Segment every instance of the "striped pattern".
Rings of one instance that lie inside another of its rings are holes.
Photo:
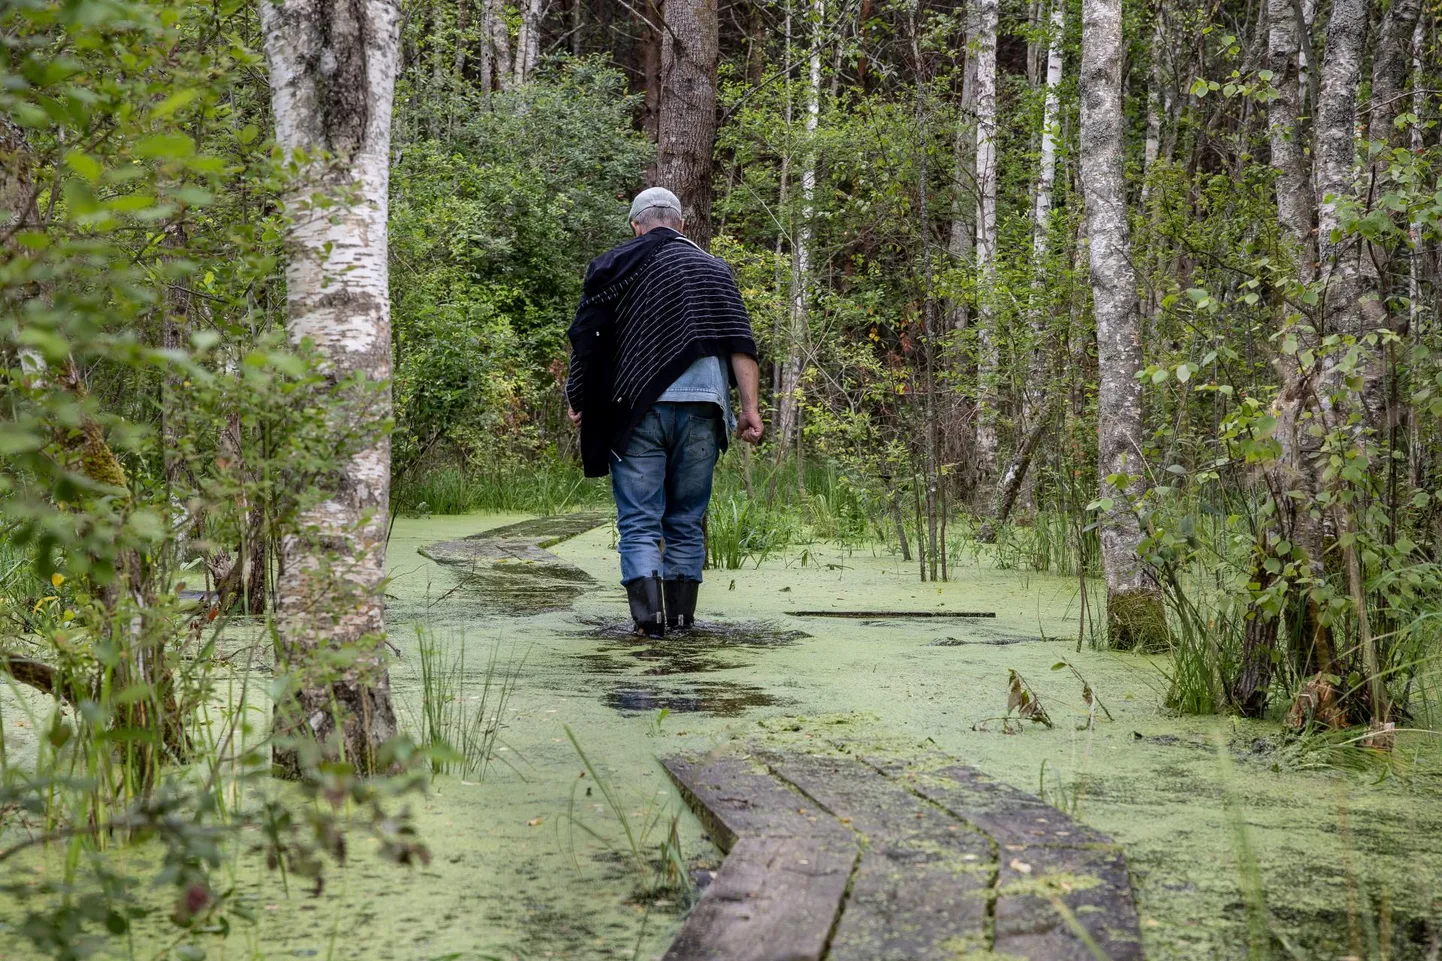
[[[611,363],[613,401],[631,408],[664,390],[667,384],[656,384],[659,377],[675,368],[682,358],[694,359],[697,342],[728,343],[745,342],[755,352],[752,328],[729,266],[688,241],[670,242],[659,247],[648,263],[607,288],[584,299],[581,306],[612,304],[615,355],[572,363],[565,391],[573,409],[581,411],[588,366],[594,363]]]

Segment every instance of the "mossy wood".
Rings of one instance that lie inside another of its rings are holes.
[[[550,552],[548,548],[606,523],[606,516],[596,512],[579,512],[538,518],[496,528],[467,537],[430,544],[419,550],[420,555],[455,570],[459,583],[457,589],[464,589],[467,597],[500,614],[523,616],[564,609],[596,582],[593,577]]]
[[[1051,961],[1089,961],[1100,953],[1113,961],[1135,961],[1142,957],[1138,922],[1124,855],[1111,840],[1034,797],[939,755],[911,764],[836,756],[765,754],[751,758],[669,759],[662,763],[728,858],[666,955],[666,961],[745,959],[749,961],[939,961],[973,953]]]

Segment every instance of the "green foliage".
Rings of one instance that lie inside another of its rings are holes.
[[[447,102],[458,113],[445,134],[398,141],[392,183],[391,243],[396,415],[395,471],[403,479],[443,463],[489,465],[500,459],[537,455],[569,429],[557,385],[565,372],[566,333],[588,259],[629,235],[624,197],[637,182],[651,149],[628,122],[636,99],[626,94],[621,74],[593,59],[555,63],[536,83],[482,100],[475,92]],[[425,128],[402,112],[399,129]]]
[[[0,372],[4,398],[0,424],[0,662],[7,704],[24,704],[37,740],[10,754],[0,725],[0,857],[3,894],[25,904],[20,933],[44,954],[73,959],[99,952],[174,896],[168,935],[178,957],[201,957],[204,943],[247,915],[217,876],[229,845],[260,844],[273,869],[320,883],[326,862],[343,856],[346,831],[363,828],[396,861],[426,858],[406,818],[389,807],[413,779],[361,781],[347,763],[321,763],[320,746],[309,743],[300,791],[268,790],[270,733],[253,722],[259,699],[245,681],[257,649],[223,633],[237,589],[206,596],[225,570],[243,570],[260,545],[257,584],[272,576],[264,546],[289,533],[341,459],[364,442],[331,388],[371,396],[384,385],[331,384],[304,344],[288,346],[276,327],[282,302],[276,196],[285,174],[263,135],[269,92],[257,78],[255,8],[244,3],[122,2],[14,3],[0,9],[0,113],[10,120],[0,129]],[[64,848],[62,873],[9,869],[40,847]],[[388,764],[409,765],[416,752],[400,740],[386,748]]]

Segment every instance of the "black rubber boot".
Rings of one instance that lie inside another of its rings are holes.
[[[665,583],[665,602],[668,630],[688,629],[694,627],[698,593],[700,582],[686,579],[667,579]]]
[[[630,610],[637,633],[643,633],[651,637],[662,637],[665,633],[666,624],[663,582],[657,573],[653,575],[636,579],[626,584]]]

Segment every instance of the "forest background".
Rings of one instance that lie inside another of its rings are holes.
[[[345,11],[312,2],[287,22],[266,4],[23,0],[4,7],[0,190],[6,419],[0,427],[0,603],[7,674],[68,704],[47,736],[56,758],[83,739],[90,770],[7,788],[3,803],[41,812],[61,837],[125,812],[122,827],[162,831],[198,865],[205,836],[165,826],[164,768],[227,728],[192,722],[209,701],[219,625],[232,610],[277,611],[278,700],[308,709],[276,718],[275,763],[317,793],[352,791],[397,859],[416,856],[410,838],[383,814],[385,788],[312,763],[316,738],[340,737],[359,771],[400,768],[384,675],[379,589],[387,511],[558,510],[605,501],[605,487],[580,479],[561,394],[568,324],[588,259],[625,237],[628,197],[648,181],[673,186],[688,206],[688,232],[734,267],[762,346],[771,441],[756,454],[727,456],[711,518],[713,564],[736,567],[810,538],[883,541],[938,580],[957,551],[984,551],[1000,565],[1075,575],[1084,600],[1077,642],[1164,653],[1174,710],[1285,715],[1292,728],[1359,729],[1347,737],[1377,751],[1426,719],[1442,630],[1442,429],[1438,8],[1421,0],[959,3],[558,0],[368,3],[334,37],[394,37],[391,76],[347,75],[366,96],[308,114],[284,98],[314,65],[289,30]],[[358,250],[339,280],[379,341],[358,351],[305,321],[334,306],[305,258],[388,224],[347,220],[374,195],[389,199],[388,252]],[[276,857],[312,870],[337,837],[330,821],[289,822],[265,808]],[[198,615],[186,585],[215,600]]]

